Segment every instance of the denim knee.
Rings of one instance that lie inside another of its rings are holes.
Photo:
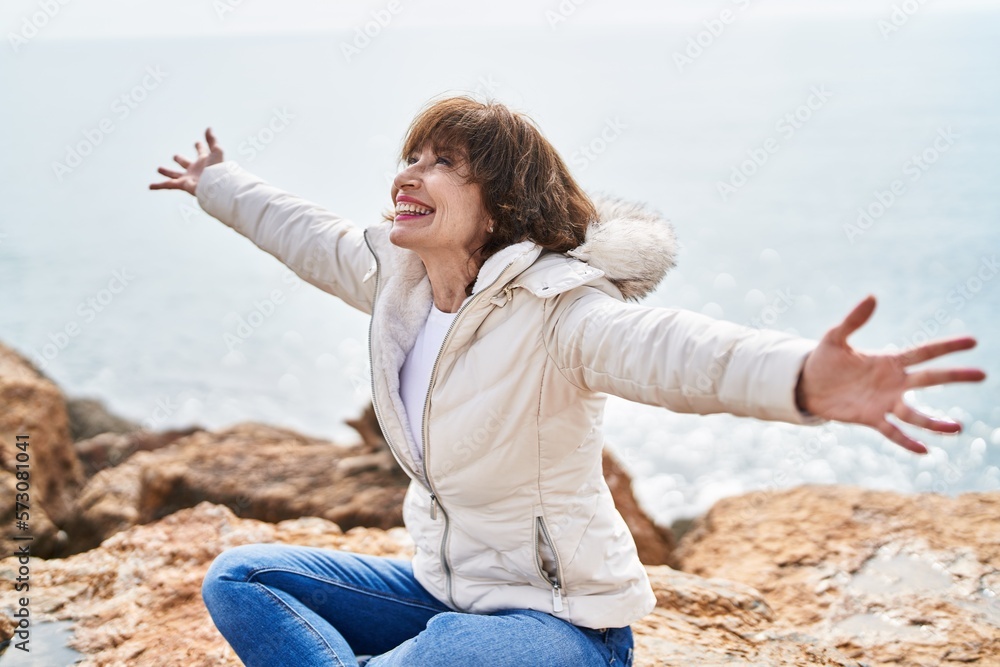
[[[247,544],[230,548],[222,552],[213,560],[204,577],[201,588],[202,597],[206,605],[210,607],[213,601],[219,599],[225,588],[224,584],[228,582],[246,582],[256,570],[260,569],[272,547],[277,546],[270,544]]]

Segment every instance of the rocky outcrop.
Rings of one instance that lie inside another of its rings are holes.
[[[150,667],[235,667],[242,664],[215,629],[200,597],[200,584],[212,559],[224,549],[241,544],[275,541],[404,558],[412,554],[412,544],[403,529],[355,528],[344,533],[334,524],[319,518],[295,519],[274,524],[239,518],[224,506],[203,503],[147,525],[134,527],[107,539],[99,548],[64,559],[32,562],[32,612],[35,624],[57,619],[74,621],[75,635],[70,644],[86,656],[80,667],[139,665]],[[717,665],[721,664],[854,666],[844,660],[816,639],[773,630],[772,612],[757,592],[745,585],[701,578],[659,566],[648,569],[658,599],[658,609],[634,626],[637,639],[637,667],[657,665]],[[15,565],[12,558],[0,562],[0,577],[7,578]],[[9,615],[13,609],[0,606],[0,615]]]
[[[108,537],[133,525],[147,523],[205,501],[225,505],[239,516],[274,522],[308,516],[325,518],[347,529],[357,526],[389,527],[402,525],[401,504],[408,480],[386,451],[373,453],[305,436],[287,429],[249,422],[216,432],[198,431],[159,449],[134,453],[121,464],[98,472],[80,493],[76,518],[68,528],[77,550],[91,549]]]
[[[760,592],[775,611],[777,625],[822,637],[845,653],[874,666],[1000,665],[1000,493],[969,493],[954,498],[931,494],[908,495],[840,486],[807,486],[781,491],[752,493],[719,501],[682,540],[677,554],[685,571],[708,577],[720,577],[748,584]]]
[[[275,541],[357,551],[379,555],[406,555],[410,544],[404,530],[355,529],[346,535],[334,524],[318,518],[297,519],[276,524],[238,518],[226,507],[206,503],[175,513],[158,522],[116,534],[97,548],[65,559],[31,560],[31,604],[34,624],[56,619],[76,621],[73,647],[89,657],[82,665],[206,666],[241,664],[215,629],[200,597],[201,581],[210,562],[221,550],[240,544]],[[17,565],[11,558],[0,561],[0,578],[6,579]],[[8,617],[12,609],[0,609]]]
[[[34,536],[33,549],[40,555],[50,555],[58,552],[67,539],[58,530],[71,516],[74,498],[83,480],[83,473],[70,439],[64,397],[56,385],[28,361],[11,348],[0,343],[0,486],[3,490],[0,505],[4,553],[13,553],[15,543],[9,538],[15,525],[16,497],[11,491],[19,481],[28,482],[28,530],[23,532]],[[18,463],[26,464],[28,480],[14,479]]]

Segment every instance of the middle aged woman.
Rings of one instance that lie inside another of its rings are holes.
[[[413,122],[405,139],[387,221],[365,229],[265,183],[226,161],[210,129],[194,160],[174,157],[185,171],[159,169],[169,180],[150,186],[193,193],[205,210],[293,269],[301,278],[371,315],[370,344],[373,401],[386,441],[411,480],[403,515],[417,550],[411,562],[284,545],[249,545],[227,550],[216,559],[204,581],[203,596],[217,626],[247,665],[354,665],[364,654],[372,667],[440,665],[630,665],[633,645],[630,624],[650,612],[656,602],[634,544],[601,473],[602,415],[606,393],[681,412],[721,412],[805,424],[836,420],[874,427],[895,443],[920,454],[927,449],[892,423],[887,415],[936,432],[957,433],[961,425],[919,413],[902,400],[905,390],[986,377],[978,368],[907,371],[910,365],[974,346],[970,336],[932,342],[897,354],[870,354],[851,348],[846,339],[871,316],[876,301],[868,296],[818,342],[732,324],[682,310],[645,307],[632,302],[652,290],[674,262],[675,244],[669,224],[641,207],[609,199],[591,200],[579,187],[554,149],[526,117],[499,104],[450,97],[430,104]]]

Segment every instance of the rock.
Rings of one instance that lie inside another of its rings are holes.
[[[76,519],[67,528],[76,551],[92,548],[114,533],[137,524],[147,523],[204,501],[226,505],[239,516],[273,522],[308,516],[326,518],[347,529],[357,526],[389,527],[402,525],[401,507],[408,480],[387,451],[358,455],[358,448],[341,447],[328,441],[307,437],[290,430],[248,422],[217,432],[199,431],[153,451],[139,451],[117,466],[99,471],[87,484],[78,498]]]
[[[140,451],[152,451],[165,446],[181,438],[201,430],[198,426],[190,428],[157,432],[138,430],[125,433],[111,432],[103,432],[83,440],[75,441],[74,446],[86,476],[91,477],[101,470],[118,465],[134,453]]]
[[[141,429],[138,424],[113,414],[109,411],[100,400],[93,398],[77,397],[67,399],[66,406],[69,419],[70,434],[73,441],[85,440],[104,433],[111,433],[124,434]]]
[[[47,556],[46,547],[57,548],[58,542],[42,538],[51,524],[61,527],[71,518],[74,495],[83,483],[83,473],[70,439],[65,402],[60,390],[29,361],[7,346],[0,344],[0,470],[13,474],[18,463],[24,463],[26,454],[29,477],[29,531],[38,530],[40,539],[35,553]],[[2,548],[6,554],[14,551],[8,528],[13,523],[7,518],[15,515],[15,496],[5,493],[0,500],[0,515],[5,519]],[[18,435],[28,435],[26,452],[17,447]]]
[[[700,575],[730,579],[747,584],[762,592],[775,612],[777,626],[796,629],[827,641],[848,655],[872,665],[916,666],[1000,663],[1000,492],[964,494],[954,498],[931,494],[908,495],[840,486],[808,486],[781,491],[752,493],[719,501],[681,541],[678,556],[685,571]]]
[[[345,423],[355,429],[358,433],[362,440],[362,448],[371,452],[384,451],[388,450],[388,445],[383,435],[375,413],[373,404],[369,403],[360,417],[353,419],[345,420]]]
[[[33,552],[41,556],[48,556],[64,552],[68,540],[65,532],[60,530],[51,520],[41,506],[31,507],[29,503],[27,530],[18,531],[16,522],[19,509],[16,505],[17,481],[13,473],[0,469],[0,526],[4,526],[4,555],[12,553],[29,541],[19,542],[12,538],[16,536],[31,536],[30,545]]]
[[[647,568],[658,605],[652,613],[632,625],[636,643],[634,667],[650,667],[668,665],[701,666],[730,664],[743,666],[816,665],[845,667],[858,665],[815,637],[791,630],[781,630],[773,626],[774,614],[759,592],[748,586],[720,579],[707,579],[661,566]]]
[[[647,565],[669,565],[677,570],[679,564],[674,556],[675,540],[670,529],[656,525],[639,505],[632,492],[631,479],[609,451],[605,450],[603,454],[603,472],[612,494],[616,507],[628,526],[635,541],[640,560]]]
[[[211,667],[237,667],[241,663],[216,630],[200,598],[200,585],[213,558],[227,548],[248,543],[281,542],[393,557],[411,557],[413,546],[402,527],[389,530],[355,528],[344,533],[334,524],[314,517],[270,524],[236,517],[227,507],[202,503],[147,525],[133,527],[106,540],[99,548],[64,559],[31,560],[33,623],[61,620],[75,621],[72,647],[86,655],[81,667],[121,665]],[[648,569],[658,600],[657,610],[634,625],[637,642],[636,667],[659,665],[815,665],[843,667],[857,664],[840,660],[836,652],[807,636],[776,632],[772,627],[772,612],[757,592],[745,585],[702,578],[660,566]],[[17,564],[10,558],[0,561],[0,578],[9,578]],[[0,619],[14,610],[7,596],[0,605]]]
[[[217,632],[200,597],[200,585],[211,560],[224,549],[244,543],[279,542],[350,550],[378,555],[408,557],[412,546],[403,528],[387,531],[359,528],[344,533],[334,524],[318,518],[295,519],[276,524],[240,519],[224,506],[203,503],[148,525],[136,527],[113,536],[95,549],[63,559],[31,560],[31,604],[33,624],[56,620],[75,620],[73,647],[88,656],[81,666],[140,665],[151,667],[238,665],[242,664]],[[18,564],[10,558],[0,561],[0,579],[9,580]],[[9,621],[14,601],[5,594],[0,612]]]

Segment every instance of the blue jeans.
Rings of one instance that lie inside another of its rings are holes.
[[[629,626],[599,630],[580,627],[540,611],[513,608],[488,614],[455,613],[427,592],[415,579],[409,561],[315,548],[276,544],[254,544],[231,548],[217,557],[206,574],[202,589],[203,598],[218,629],[248,667],[269,666],[400,667],[481,667],[500,666],[577,667],[602,666],[631,667],[633,639]]]

